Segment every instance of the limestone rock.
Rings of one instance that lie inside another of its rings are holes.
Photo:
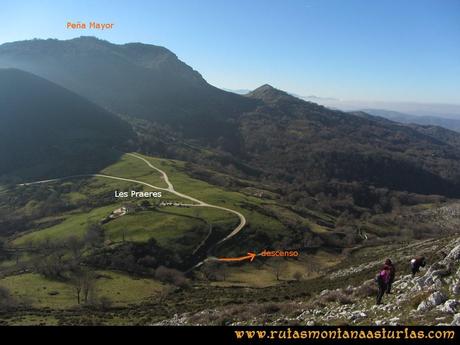
[[[425,300],[420,303],[417,308],[417,311],[422,312],[423,312],[427,311],[433,307],[427,300]]]
[[[456,261],[460,260],[460,245],[458,245],[452,249],[448,255],[444,260],[445,262],[448,261]]]
[[[433,306],[437,306],[443,303],[447,300],[447,298],[444,293],[440,292],[441,291],[436,291],[428,297],[427,302],[428,302]]]
[[[439,310],[445,313],[455,314],[460,303],[457,301],[453,299],[449,299],[451,300],[447,300],[442,306],[441,304]]]
[[[451,292],[455,295],[459,295],[460,293],[460,282],[458,281],[454,282],[454,283],[451,288]]]
[[[451,324],[451,326],[460,326],[460,313],[458,313],[454,315],[453,320]]]
[[[322,291],[321,291],[319,295],[319,296],[323,296],[329,293],[331,291],[327,289]]]

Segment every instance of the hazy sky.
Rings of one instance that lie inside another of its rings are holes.
[[[198,71],[213,85],[236,89],[251,89],[265,83],[302,95],[315,95],[343,99],[460,103],[460,0],[214,0],[167,0],[163,1],[121,0],[62,0],[58,1],[42,0],[0,0],[0,43],[35,38],[55,38],[64,39],[84,35],[92,35],[118,43],[137,41],[165,46]],[[82,30],[78,31],[65,29],[67,21],[95,21],[115,23],[114,30],[108,31]]]

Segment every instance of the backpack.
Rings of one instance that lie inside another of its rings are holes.
[[[380,273],[380,271],[375,277],[374,281],[376,282],[374,283],[381,284],[383,283],[383,278]]]

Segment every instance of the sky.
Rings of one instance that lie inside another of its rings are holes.
[[[208,82],[216,86],[231,89],[253,89],[266,83],[299,95],[329,97],[350,101],[445,103],[460,104],[460,0],[179,0],[58,0],[0,0],[0,43],[35,38],[51,38],[66,39],[82,36],[95,36],[116,43],[140,42],[164,46],[174,52],[180,59],[199,71]],[[68,21],[115,23],[113,30],[68,30],[66,25]]]

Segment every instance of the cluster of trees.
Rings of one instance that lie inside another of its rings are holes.
[[[86,264],[94,267],[105,268],[110,268],[124,271],[135,274],[146,275],[154,275],[157,268],[161,266],[175,268],[183,267],[184,263],[181,258],[177,253],[163,247],[159,245],[155,239],[151,239],[144,243],[122,243],[114,247],[103,248],[95,252],[84,260]]]
[[[368,213],[372,215],[399,211],[402,206],[411,206],[423,203],[441,203],[447,201],[446,197],[438,195],[426,195],[393,190],[384,187],[380,188],[370,185],[357,182],[342,182],[335,179],[330,181],[325,180],[302,183],[293,183],[285,186],[285,191],[283,199],[288,203],[295,206],[295,210],[302,213],[302,209],[313,209],[340,217],[340,216],[345,215],[352,218],[359,218]]]
[[[100,309],[105,310],[110,309],[113,303],[111,299],[106,296],[99,296],[96,287],[96,282],[99,277],[94,271],[87,269],[79,267],[70,273],[69,280],[74,290],[77,304]]]
[[[73,205],[67,201],[62,196],[62,191],[58,188],[52,188],[41,185],[36,186],[22,187],[15,186],[5,191],[0,201],[0,234],[9,235],[23,231],[33,226],[34,221],[45,217],[69,211],[77,207],[77,205]],[[41,226],[51,226],[54,224],[42,223]],[[28,212],[23,212],[25,207]]]
[[[90,252],[102,248],[104,241],[104,232],[101,226],[97,224],[93,224],[89,226],[85,236],[81,239],[74,236],[70,236],[64,240],[51,240],[48,238],[41,242],[25,245],[31,254],[36,256],[39,260],[35,260],[34,268],[39,273],[50,279],[61,280],[67,280],[70,272],[74,272],[83,264],[85,259],[83,253]]]

